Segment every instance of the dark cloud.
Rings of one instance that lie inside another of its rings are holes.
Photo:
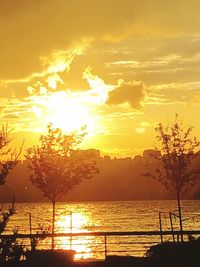
[[[117,0],[84,0],[86,1],[78,0],[43,0],[31,0],[27,1],[23,0],[12,0],[12,1],[0,0],[0,34],[1,38],[0,47],[1,54],[0,67],[0,79],[16,79],[25,77],[34,72],[41,72],[44,68],[44,58],[49,56],[52,52],[59,50],[66,50],[85,39],[99,40],[106,39],[112,41],[116,41],[128,36],[141,34],[166,35],[188,33],[199,33],[200,27],[200,14],[199,1],[191,0],[192,1],[182,0],[170,1],[154,0],[150,1],[146,0],[137,1],[133,0],[115,1]]]
[[[30,0],[28,5],[23,1],[17,1],[15,0],[11,2],[7,1],[0,2],[5,14],[0,19],[0,35],[2,36],[0,46],[1,55],[0,70],[0,77],[3,79],[13,78],[14,79],[22,78],[29,75],[33,72],[41,72],[44,67],[43,58],[48,57],[53,52],[59,50],[66,50],[71,48],[75,44],[79,43],[85,38],[89,38],[102,37],[111,35],[118,36],[124,31],[127,23],[132,17],[120,16],[121,10],[113,1],[79,1],[81,0],[69,1],[61,0],[55,1],[51,0],[47,1],[40,1]],[[134,18],[137,11],[138,7],[135,7],[131,12]],[[123,10],[126,15],[129,10],[129,6],[124,6]],[[128,0],[127,5],[132,2]],[[15,9],[10,7],[15,5]]]
[[[109,93],[109,97],[107,101],[107,104],[110,105],[117,105],[125,103],[129,103],[130,106],[134,109],[141,109],[143,105],[143,102],[145,98],[145,87],[143,83],[144,82],[136,81],[132,81],[128,82],[120,81],[118,86],[114,90]]]

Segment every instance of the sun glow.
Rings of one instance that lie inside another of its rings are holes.
[[[97,122],[96,117],[93,110],[86,101],[84,97],[77,94],[65,91],[59,92],[54,92],[47,95],[38,97],[37,102],[38,105],[33,105],[32,111],[39,122],[41,126],[41,130],[43,130],[43,126],[45,126],[50,122],[56,127],[60,128],[64,132],[70,132],[75,130],[79,130],[81,127],[86,126],[88,132],[91,133],[95,128]]]
[[[47,103],[47,107],[49,115],[47,116],[49,121],[56,127],[61,128],[64,132],[69,131],[77,130],[78,129],[85,125],[91,130],[94,125],[94,123],[92,120],[88,107],[82,104],[74,98],[67,98],[65,94],[52,94]]]
[[[82,78],[86,80],[90,88],[87,90],[82,90],[76,91],[68,89],[64,89],[61,91],[57,91],[57,83],[64,85],[62,79],[57,75],[52,75],[47,78],[48,87],[37,90],[38,94],[32,94],[29,98],[32,104],[32,108],[31,112],[34,114],[35,122],[31,123],[35,125],[33,132],[40,128],[40,132],[44,132],[48,123],[52,123],[54,127],[60,128],[63,132],[67,133],[80,130],[80,128],[85,127],[88,134],[87,136],[93,136],[102,131],[105,122],[102,119],[102,111],[108,98],[109,92],[113,90],[114,86],[108,85],[100,78],[97,76],[92,74],[90,66],[85,69]],[[33,92],[32,88],[29,88],[29,91]]]

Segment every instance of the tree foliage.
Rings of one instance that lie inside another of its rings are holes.
[[[22,144],[20,148],[17,152],[16,148],[9,148],[9,145],[12,140],[12,138],[10,138],[10,136],[12,129],[10,131],[7,125],[2,125],[0,131],[0,185],[4,185],[5,184],[5,180],[8,175],[10,172],[16,165],[19,159],[19,157],[22,151],[22,146],[23,146]]]
[[[11,170],[15,167],[18,162],[22,149],[23,144],[17,152],[17,148],[9,148],[10,142],[13,140],[10,136],[12,129],[10,130],[7,125],[2,125],[0,131],[0,184],[1,186],[5,184],[6,177],[7,177]],[[4,231],[7,224],[10,218],[14,213],[15,211],[14,206],[14,202],[13,202],[10,208],[6,211],[2,208],[0,208],[0,234]]]
[[[63,134],[60,128],[54,129],[50,123],[48,126],[48,131],[47,135],[42,135],[40,139],[40,145],[32,147],[27,150],[26,158],[28,159],[29,163],[29,168],[32,172],[31,178],[32,184],[42,191],[43,195],[49,199],[50,201],[55,202],[64,194],[68,193],[74,186],[79,184],[85,179],[91,178],[94,174],[98,172],[95,160],[92,155],[88,151],[74,150],[77,146],[82,140],[84,136],[84,133],[79,134],[77,133],[67,134]]]
[[[168,189],[175,191],[176,195],[180,228],[181,237],[181,241],[183,241],[183,237],[182,230],[183,232],[182,217],[181,198],[181,194],[184,193],[193,186],[200,177],[200,171],[199,167],[194,169],[194,160],[198,154],[197,150],[200,144],[196,137],[192,136],[193,127],[184,128],[183,122],[179,118],[177,114],[174,121],[170,126],[165,126],[161,123],[155,128],[157,135],[157,139],[160,144],[160,148],[158,148],[150,154],[148,165],[151,169],[146,175],[157,179],[163,185]]]
[[[0,214],[1,218],[0,223],[0,234],[5,230],[6,226],[9,221],[11,216],[14,215],[15,211],[14,200],[12,204],[8,209],[8,210],[5,211],[3,208],[3,204],[2,207],[0,209]]]
[[[0,186],[4,185],[7,177],[12,169],[15,167],[19,160],[20,155],[22,151],[23,143],[18,151],[16,148],[9,148],[10,143],[12,140],[10,136],[12,130],[9,130],[7,125],[2,125],[0,131]],[[0,238],[0,262],[2,263],[10,261],[18,261],[23,253],[23,245],[18,243],[16,239],[16,235],[13,235],[13,237],[8,239],[4,239]],[[6,210],[4,210],[3,205],[0,209],[0,235],[5,230],[10,218],[15,212],[14,199],[12,205]]]
[[[192,137],[192,132],[193,128],[189,127],[185,129],[182,121],[179,118],[177,114],[174,121],[171,125],[165,126],[161,123],[155,128],[156,132],[156,137],[160,145],[160,147],[149,153],[147,164],[148,172],[145,174],[156,179],[165,187],[170,190],[177,190],[181,193],[185,193],[200,177],[200,169],[195,166],[194,161],[198,154],[197,152],[200,144],[196,137]]]
[[[54,247],[55,215],[55,205],[58,199],[63,195],[69,192],[74,186],[79,184],[85,179],[90,179],[98,170],[95,159],[92,154],[88,151],[76,150],[77,146],[82,140],[84,136],[84,132],[81,133],[63,134],[60,128],[53,128],[52,124],[48,124],[48,131],[46,135],[42,135],[40,139],[40,145],[31,147],[27,151],[26,157],[29,163],[29,168],[32,172],[31,179],[32,183],[40,190],[42,191],[43,195],[49,199],[52,203],[53,208],[52,219],[52,250]]]

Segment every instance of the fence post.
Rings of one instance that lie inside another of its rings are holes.
[[[172,233],[173,242],[175,242],[174,230],[173,227],[172,214],[173,213],[169,212],[170,220],[171,229]]]
[[[163,239],[162,230],[162,224],[161,213],[163,212],[159,212],[159,219],[160,233],[161,243],[163,243]]]
[[[28,213],[29,215],[29,226],[30,236],[32,233],[32,217],[30,212]]]
[[[105,258],[106,260],[107,254],[107,236],[105,233],[104,240],[104,248]]]
[[[72,211],[70,211],[70,251],[72,248],[72,230],[73,226],[72,217]]]

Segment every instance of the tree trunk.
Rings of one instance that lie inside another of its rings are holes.
[[[177,197],[178,211],[179,219],[180,231],[181,243],[183,240],[183,232],[182,217],[181,202],[180,195],[180,191],[178,187],[176,188],[177,192]]]
[[[56,205],[55,199],[52,203],[53,207],[52,216],[52,251],[54,248],[54,240],[55,226],[55,203]]]

